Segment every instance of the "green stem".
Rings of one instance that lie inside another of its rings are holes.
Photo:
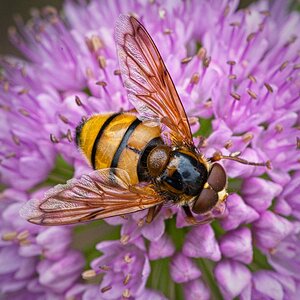
[[[214,265],[210,260],[200,258],[196,260],[201,269],[202,273],[202,277],[209,287],[212,294],[211,297],[211,299],[217,300],[221,300],[223,299],[222,295],[214,278],[213,273],[213,269]]]

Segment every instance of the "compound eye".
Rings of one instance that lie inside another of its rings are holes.
[[[222,191],[225,187],[226,186],[227,178],[224,168],[219,164],[218,163],[214,163],[210,171],[207,182],[209,182],[208,183],[214,191],[218,192]]]
[[[202,214],[207,212],[213,208],[216,204],[218,201],[218,196],[217,192],[211,189],[203,189],[199,196],[196,200],[193,205],[192,210],[195,214]]]

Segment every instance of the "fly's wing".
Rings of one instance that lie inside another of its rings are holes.
[[[64,185],[58,185],[45,194],[44,199],[40,200],[34,199],[27,202],[20,211],[20,215],[32,223],[43,225],[58,225],[69,224],[111,217],[130,213],[146,209],[163,202],[163,200],[157,193],[150,184],[147,186],[130,185],[129,181],[129,177],[126,171],[118,169],[103,169],[92,172],[88,175],[84,175],[79,179],[71,179]]]
[[[158,50],[149,34],[140,22],[132,16],[121,15],[116,23],[115,36],[121,72],[124,84],[128,92],[129,99],[139,113],[141,119],[156,124],[162,124],[169,128],[171,140],[175,144],[184,144],[193,147],[193,140],[188,120],[184,109],[175,87]]]

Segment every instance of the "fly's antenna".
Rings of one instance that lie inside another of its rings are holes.
[[[212,162],[218,161],[224,159],[232,160],[240,163],[243,164],[255,166],[263,166],[269,168],[267,169],[271,169],[271,164],[270,160],[268,160],[265,162],[252,162],[239,157],[239,155],[242,153],[238,152],[235,152],[231,154],[228,156],[222,154],[222,153],[218,151],[214,153],[214,154],[209,160]]]

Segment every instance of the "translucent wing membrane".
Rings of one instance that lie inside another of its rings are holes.
[[[69,181],[64,185],[59,185],[47,192],[44,199],[40,200],[34,199],[27,202],[20,212],[21,216],[33,223],[44,225],[57,225],[68,224],[106,218],[130,213],[146,209],[163,202],[163,201],[152,187],[152,185],[144,186],[134,186],[130,185],[128,175],[126,171],[118,169],[102,169],[83,176],[79,179],[73,179]]]
[[[141,119],[155,123],[163,124],[169,128],[172,142],[176,144],[186,144],[193,147],[193,141],[187,117],[184,109],[171,78],[167,70],[156,46],[148,33],[141,23],[133,17],[122,15],[118,19],[115,31],[115,36],[117,47],[121,72],[124,84],[128,92],[129,99],[139,113]]]

